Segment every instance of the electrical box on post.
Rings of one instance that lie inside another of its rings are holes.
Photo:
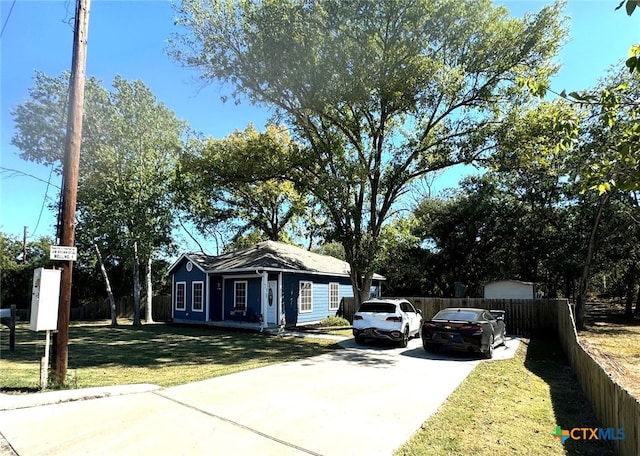
[[[61,278],[61,270],[38,268],[34,270],[32,293],[31,311],[30,322],[30,329],[34,331],[53,330],[57,330],[59,298]]]

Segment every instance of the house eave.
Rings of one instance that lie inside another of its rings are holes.
[[[180,255],[180,256],[167,270],[166,276],[168,277],[169,276],[174,273],[174,272],[177,267],[181,262],[183,259],[187,259],[189,261],[202,272],[206,272],[198,262],[190,257],[188,253],[184,253]]]
[[[218,274],[222,275],[229,274],[254,274],[258,271],[263,272],[303,274],[326,276],[343,277],[350,278],[350,272],[344,272],[340,273],[336,272],[330,272],[306,270],[264,267],[253,268],[218,269],[211,269],[204,271],[208,274]],[[376,280],[386,281],[386,277],[382,276],[378,274],[374,274],[373,279]]]

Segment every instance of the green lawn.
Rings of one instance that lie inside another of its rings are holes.
[[[70,336],[67,385],[72,388],[141,383],[151,383],[166,387],[196,381],[276,363],[317,355],[339,348],[335,341],[316,339],[270,336],[254,332],[242,332],[209,328],[178,327],[158,324],[135,327],[129,326],[87,325],[71,325]],[[39,389],[39,359],[44,356],[45,332],[31,332],[26,323],[17,326],[16,341],[16,352],[8,351],[8,329],[2,328],[0,346],[0,391],[33,391]]]
[[[480,363],[434,415],[430,418],[412,438],[396,451],[395,455],[529,455],[533,456],[552,455],[566,455],[603,456],[615,454],[609,442],[592,440],[586,441],[569,440],[563,445],[553,435],[557,426],[567,430],[576,427],[601,427],[581,390],[576,377],[566,360],[557,340],[524,340],[513,359]]]
[[[601,456],[614,454],[608,442],[568,440],[564,446],[552,436],[557,425],[566,430],[576,427],[600,427],[559,347],[555,340],[524,340],[513,359],[482,362],[414,436],[396,451],[396,455],[563,455],[568,454]],[[251,332],[241,332],[216,329],[155,325],[110,327],[106,325],[78,325],[70,328],[69,387],[75,388],[121,384],[146,383],[169,386],[196,381],[275,363],[321,354],[339,348],[332,340],[272,336]],[[8,352],[8,332],[5,327],[0,335],[0,390],[6,392],[29,392],[39,389],[39,360],[44,354],[44,333],[33,333],[26,324],[20,324],[16,339],[16,353]],[[420,378],[401,380],[412,382],[419,391]]]

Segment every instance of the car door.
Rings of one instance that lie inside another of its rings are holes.
[[[497,321],[493,315],[489,312],[488,311],[484,311],[482,315],[483,320],[487,321],[491,326],[492,330],[492,334],[494,334],[494,344],[496,344],[500,338],[500,334],[498,326]]]
[[[416,332],[420,326],[420,316],[416,310],[411,303],[407,302],[402,302],[401,305],[402,310],[406,313],[408,320],[410,332],[412,334]]]

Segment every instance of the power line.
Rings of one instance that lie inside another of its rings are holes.
[[[17,0],[13,0],[11,7],[3,25],[2,29],[0,32],[0,38],[1,38],[4,32],[10,17]]]
[[[22,176],[29,177],[57,188],[61,190],[61,187],[51,182],[52,173],[50,171],[49,180],[45,180],[41,178],[31,174],[16,169],[4,167],[0,166],[0,172],[9,172],[14,173],[7,178],[18,176]],[[53,166],[51,170],[53,171]]]
[[[54,167],[52,164],[50,171],[49,177],[42,204],[41,206],[39,215],[34,229],[32,235],[35,235],[39,226],[47,199],[49,187],[52,185],[54,186],[56,185],[51,183],[51,178],[53,174]]]
[[[3,167],[0,166],[0,172],[3,173],[8,172],[13,173],[7,177],[24,176],[29,177],[39,181],[47,184],[45,192],[36,225],[31,234],[31,237],[35,235],[38,229],[44,210],[48,197],[48,192],[50,187],[54,187],[59,189],[61,187],[51,182],[52,177],[53,175],[54,167],[52,164],[49,175],[48,180],[45,180],[33,175],[16,169]]]

